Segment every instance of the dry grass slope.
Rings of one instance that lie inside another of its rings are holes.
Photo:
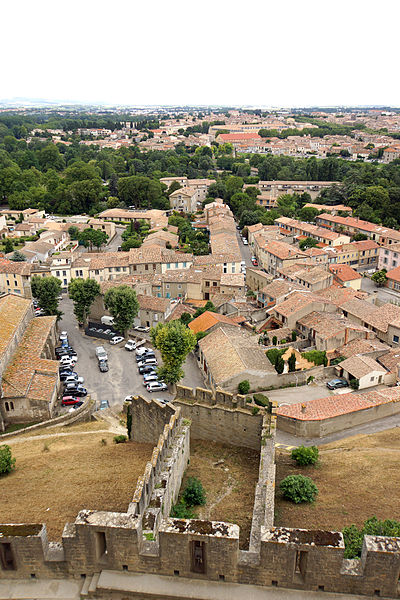
[[[375,515],[379,519],[400,518],[400,507],[398,490],[400,489],[400,429],[397,428],[374,434],[357,436],[325,445],[320,446],[320,464],[315,467],[298,468],[290,457],[290,452],[277,451],[277,478],[276,525],[292,527],[317,528],[332,530],[339,530],[353,523],[359,526],[368,518]],[[279,482],[288,475],[298,473],[311,477],[319,489],[317,501],[312,505],[295,505],[282,499],[279,493]]]
[[[42,439],[21,440],[15,437],[16,443],[7,440],[16,459],[16,471],[1,479],[0,523],[46,522],[50,539],[55,541],[61,539],[64,523],[73,521],[79,511],[84,508],[100,510],[126,511],[136,485],[137,478],[143,471],[146,463],[151,457],[153,446],[149,444],[130,443],[117,445],[113,443],[113,433],[94,431],[89,434],[84,433],[82,426],[67,429],[72,435]],[[107,445],[102,445],[101,439],[107,440]]]

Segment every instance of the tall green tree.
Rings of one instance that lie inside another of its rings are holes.
[[[4,241],[4,252],[7,254],[13,252],[14,246],[13,247],[13,242],[10,238],[6,238]]]
[[[26,257],[25,256],[21,251],[17,250],[15,250],[10,258],[10,260],[14,261],[15,262],[22,262],[26,261]]]
[[[164,324],[159,323],[156,328],[152,328],[150,333],[153,344],[160,351],[163,362],[163,366],[158,369],[158,374],[163,378],[166,383],[173,384],[177,383],[184,375],[182,366],[187,356],[195,347],[197,341],[194,333],[179,320],[175,320]]]
[[[116,328],[121,334],[125,334],[128,329],[132,327],[134,320],[138,313],[139,309],[139,305],[135,291],[127,285],[121,285],[119,286],[110,288],[106,293],[104,299],[105,306],[114,318]]]
[[[58,278],[51,276],[45,277],[33,276],[31,282],[32,296],[38,300],[39,307],[44,310],[45,315],[56,315],[59,319],[62,313],[58,310],[59,296],[61,292],[62,283]]]
[[[85,323],[92,304],[95,299],[100,292],[100,286],[94,279],[81,279],[72,279],[68,287],[69,297],[74,301],[74,313],[80,323]]]

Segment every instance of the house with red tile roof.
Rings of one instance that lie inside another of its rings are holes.
[[[399,387],[378,389],[373,392],[340,394],[327,396],[319,399],[306,401],[301,403],[280,406],[277,410],[277,428],[303,438],[321,437],[378,419],[400,413],[400,391]]]
[[[350,287],[355,290],[360,290],[362,278],[361,274],[356,271],[348,265],[342,264],[336,264],[332,265],[329,265],[329,269],[334,275],[335,281],[344,287]]]

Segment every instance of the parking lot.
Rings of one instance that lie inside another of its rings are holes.
[[[122,408],[123,402],[126,396],[139,394],[147,398],[159,398],[171,401],[175,395],[168,392],[162,392],[148,393],[143,384],[143,378],[138,372],[135,358],[137,354],[125,350],[123,342],[114,346],[105,340],[86,336],[83,331],[79,328],[73,312],[73,303],[65,296],[60,303],[60,309],[64,314],[59,324],[59,328],[68,332],[69,343],[76,351],[78,355],[78,361],[74,370],[85,379],[84,385],[99,407],[101,400],[108,400],[110,407],[118,411]],[[193,355],[191,353],[183,366],[185,376],[181,383],[191,387],[204,386],[204,380],[201,372]],[[108,353],[109,371],[104,373],[100,372],[95,354],[96,347],[102,345]],[[155,350],[159,366],[161,362],[159,351]],[[142,335],[138,333],[137,339],[142,339]],[[151,347],[151,343],[146,343],[146,347]]]

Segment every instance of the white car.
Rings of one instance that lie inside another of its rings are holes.
[[[129,339],[124,346],[126,350],[131,351],[135,350],[136,348],[136,342],[133,340]]]
[[[66,355],[62,356],[60,360],[60,364],[64,366],[69,366],[74,367],[77,361],[74,359],[68,356],[64,356]]]
[[[150,351],[150,349],[143,346],[139,347],[141,348],[136,348],[135,354],[138,356],[142,356],[143,355]]]
[[[110,343],[114,345],[118,344],[124,340],[125,339],[121,336],[114,336],[110,341]]]
[[[244,238],[243,243],[244,245],[248,245],[248,241],[245,239]]]
[[[150,327],[142,326],[138,326],[134,327],[134,330],[141,332],[148,332],[150,331]]]
[[[164,391],[168,390],[168,386],[164,383],[159,381],[155,382],[151,382],[145,386],[148,392],[163,391]]]
[[[75,382],[79,384],[83,384],[84,382],[84,378],[80,376],[70,375],[64,380],[64,384],[73,383]]]
[[[60,335],[59,337],[60,341],[67,341],[68,339],[68,335],[67,331],[61,331]]]

